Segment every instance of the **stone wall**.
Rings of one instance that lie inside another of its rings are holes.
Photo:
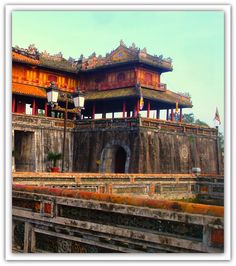
[[[63,120],[58,121],[59,119],[48,119],[22,115],[14,115],[12,123],[12,149],[16,152],[15,161],[15,167],[14,167],[16,171],[32,171],[41,172],[50,171],[51,164],[47,160],[47,155],[49,151],[58,152],[62,153],[63,133]],[[65,163],[64,165],[65,171],[72,171],[73,143],[73,132],[71,128],[68,128],[66,136],[65,159]],[[58,167],[61,168],[61,159],[58,162]],[[31,138],[26,138],[26,136],[31,136]],[[19,143],[24,143],[24,145],[19,145]]]
[[[103,166],[104,162],[104,150],[109,146],[122,146],[126,151],[130,151],[128,158],[129,164],[127,172],[132,173],[190,173],[193,167],[200,167],[203,173],[222,173],[222,168],[221,161],[218,157],[217,144],[215,136],[208,136],[175,132],[161,131],[139,127],[140,128],[127,128],[105,129],[82,130],[76,129],[74,143],[74,171],[85,172],[106,172]]]
[[[141,129],[139,133],[139,167],[138,172],[149,173],[190,173],[193,167],[200,167],[203,173],[218,173],[216,139],[212,137],[200,135],[195,135],[179,133],[165,132],[157,132],[154,130]]]
[[[200,167],[203,173],[214,173],[223,174],[223,169],[219,152],[218,152],[216,135],[213,129],[207,129],[197,128],[188,124],[184,125],[164,122],[156,122],[155,126],[139,124],[139,120],[121,120],[115,121],[105,120],[101,122],[93,119],[92,123],[98,123],[89,128],[87,124],[80,124],[75,127],[73,121],[68,121],[67,128],[65,159],[65,171],[84,172],[104,172],[135,173],[191,173],[192,167]],[[50,167],[47,157],[48,151],[62,152],[63,134],[63,119],[49,118],[19,114],[13,114],[12,127],[12,137],[13,143],[12,148],[17,153],[14,159],[16,171],[48,171]],[[123,163],[119,156],[124,156]],[[61,168],[61,160],[57,165]]]

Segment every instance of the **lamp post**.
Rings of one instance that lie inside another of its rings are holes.
[[[64,129],[63,136],[62,161],[62,172],[64,172],[65,152],[66,135],[67,127],[68,103],[68,100],[72,98],[73,98],[74,106],[79,109],[79,113],[82,108],[84,108],[84,103],[85,99],[83,94],[78,87],[77,92],[71,93],[73,94],[68,93],[60,92],[56,86],[54,82],[51,82],[49,87],[46,89],[47,97],[48,104],[53,108],[53,107],[58,105],[58,96],[59,96],[65,99],[65,108],[61,110],[65,111],[64,112]]]

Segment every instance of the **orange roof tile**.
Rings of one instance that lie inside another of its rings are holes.
[[[39,87],[25,84],[19,83],[12,83],[12,93],[27,95],[30,95],[39,97],[46,98],[46,93],[44,89]]]
[[[37,65],[41,62],[40,61],[24,55],[20,54],[21,53],[12,52],[12,57],[13,61],[16,61],[28,63],[32,64]]]

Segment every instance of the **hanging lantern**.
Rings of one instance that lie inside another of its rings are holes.
[[[50,85],[46,90],[47,95],[47,99],[48,103],[52,104],[52,105],[57,103],[59,94],[59,91],[55,84],[56,83],[52,81]]]
[[[84,107],[85,98],[83,93],[81,92],[79,88],[78,87],[78,91],[74,93],[73,94],[73,99],[75,107],[78,108],[83,109]]]

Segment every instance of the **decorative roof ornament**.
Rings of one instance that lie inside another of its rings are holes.
[[[139,50],[139,56],[142,57],[146,57],[147,55],[147,49],[145,48],[141,49],[143,50]]]
[[[38,53],[38,51],[36,47],[35,48],[35,44],[30,44],[28,47],[27,52],[28,54],[33,55],[37,55]]]
[[[89,58],[93,58],[96,57],[96,53],[94,51],[89,57]]]
[[[120,46],[122,46],[126,47],[126,46],[123,40],[121,38],[120,42]]]
[[[170,57],[166,58],[165,60],[171,63],[173,62],[173,59]]]
[[[82,60],[83,62],[84,57],[82,53],[79,58],[79,60]]]
[[[147,50],[145,46],[141,51],[146,54],[147,54]]]
[[[73,57],[69,57],[68,60],[68,62],[73,63],[75,62],[75,59]]]
[[[134,42],[133,42],[131,47],[132,49],[136,49],[136,46]]]

